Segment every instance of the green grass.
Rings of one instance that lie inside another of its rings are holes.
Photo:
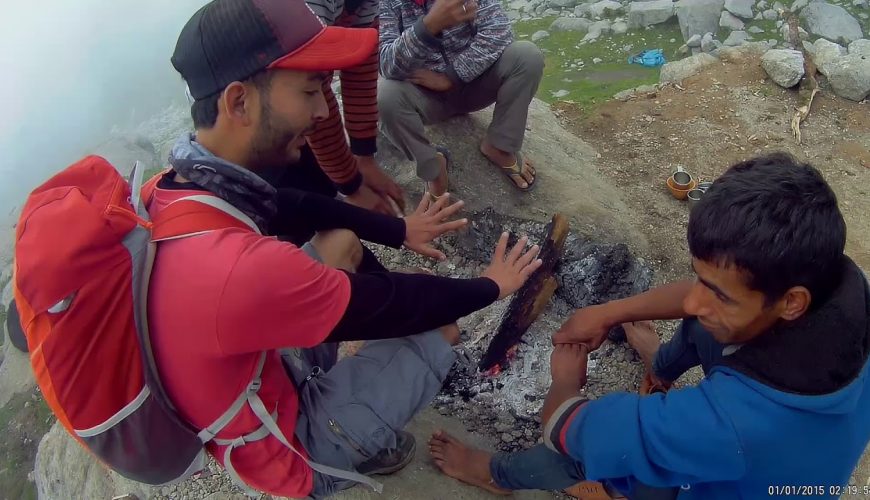
[[[35,457],[39,442],[44,434],[49,430],[55,419],[39,394],[34,390],[14,396],[0,411],[0,427],[3,431],[0,441],[0,500],[36,500],[36,489],[34,484],[28,481],[27,476],[34,469]],[[24,444],[26,438],[28,444]]]
[[[658,48],[663,49],[666,58],[670,61],[684,57],[677,54],[677,49],[684,43],[676,20],[647,29],[635,30],[621,35],[607,34],[592,42],[580,45],[585,33],[579,32],[550,32],[550,36],[536,43],[545,54],[546,64],[543,80],[537,96],[546,102],[569,101],[577,103],[584,111],[588,111],[620,91],[647,84],[658,83],[660,70],[627,64],[628,57],[642,50]],[[516,22],[513,27],[519,38],[527,39],[538,30],[548,30],[555,18],[544,18],[533,20]],[[555,99],[554,93],[561,90],[569,91],[567,95]],[[571,68],[579,59],[585,63]],[[602,60],[597,64],[593,64],[594,57]]]

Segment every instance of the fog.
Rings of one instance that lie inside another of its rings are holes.
[[[128,129],[172,103],[186,103],[183,83],[169,62],[178,35],[185,22],[207,0],[44,0],[39,2],[4,2],[0,25],[0,96],[4,116],[0,122],[0,222],[7,218],[34,187],[108,138],[112,129]]]

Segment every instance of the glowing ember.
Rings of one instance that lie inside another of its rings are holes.
[[[498,376],[501,372],[501,365],[497,364],[493,366],[490,369],[482,374],[486,377],[494,377]]]

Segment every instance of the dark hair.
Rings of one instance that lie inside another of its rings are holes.
[[[733,265],[747,273],[749,287],[765,294],[768,305],[780,298],[792,286],[804,286],[811,292],[814,306],[822,303],[839,283],[847,230],[835,195],[818,170],[808,164],[800,163],[787,153],[774,153],[745,161],[732,166],[715,182],[691,211],[688,227],[688,245],[693,257],[722,266]]]
[[[195,129],[211,129],[216,123],[218,115],[218,103],[223,93],[222,91],[192,102],[191,108],[191,115]],[[244,81],[252,83],[263,96],[267,96],[271,86],[272,72],[267,70],[263,70],[256,73]]]

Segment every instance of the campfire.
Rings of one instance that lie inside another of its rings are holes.
[[[550,382],[549,357],[552,351],[551,336],[575,309],[639,293],[650,286],[651,274],[649,268],[630,253],[625,245],[596,242],[571,232],[566,217],[556,214],[548,224],[507,217],[488,210],[470,215],[471,229],[455,238],[456,252],[471,261],[481,264],[487,262],[500,232],[508,230],[514,240],[525,233],[543,248],[539,257],[545,262],[516,295],[462,320],[463,342],[459,350],[459,359],[435,402],[437,408],[444,414],[458,415],[469,429],[497,435],[502,450],[509,451],[534,445],[540,435],[539,414]],[[594,371],[596,362],[592,360],[589,369]]]

